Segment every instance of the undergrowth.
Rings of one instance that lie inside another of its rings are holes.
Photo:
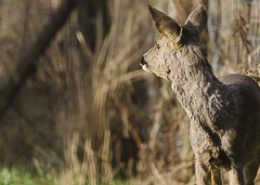
[[[35,171],[29,169],[13,168],[15,167],[11,168],[1,168],[0,171],[0,185],[59,185],[61,184],[59,180],[60,178],[58,173],[56,174],[50,175],[46,174],[42,175],[38,175]],[[123,180],[117,179],[105,184],[98,183],[100,184],[97,185],[132,185],[132,183]],[[78,185],[75,183],[71,184],[66,184],[69,185]]]

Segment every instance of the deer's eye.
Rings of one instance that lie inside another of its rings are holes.
[[[157,48],[155,49],[160,49],[160,46],[157,42],[155,46]]]

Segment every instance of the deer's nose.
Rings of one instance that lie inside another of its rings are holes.
[[[140,64],[142,66],[147,64],[147,63],[144,59],[144,57],[142,57]]]

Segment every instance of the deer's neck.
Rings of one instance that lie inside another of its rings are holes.
[[[194,122],[202,124],[206,124],[211,127],[217,127],[217,125],[213,125],[217,122],[219,116],[224,110],[226,106],[225,100],[226,98],[225,90],[223,85],[214,75],[206,59],[203,61],[198,61],[194,66],[187,62],[181,69],[183,69],[177,72],[178,74],[172,77],[172,88],[175,92],[178,100],[186,111],[190,119]]]

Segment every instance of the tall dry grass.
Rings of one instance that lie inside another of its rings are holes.
[[[116,138],[122,139],[121,134],[124,138],[135,133],[133,137],[140,138],[133,130],[133,125],[130,126],[129,117],[124,117],[124,113],[120,112],[117,107],[120,103],[121,94],[125,94],[129,96],[132,90],[134,81],[139,80],[145,77],[145,73],[139,69],[139,60],[141,55],[148,47],[152,41],[151,28],[148,24],[150,23],[145,3],[138,1],[122,1],[116,0],[113,4],[113,11],[111,23],[111,28],[108,35],[104,39],[101,48],[94,53],[89,46],[82,34],[77,30],[76,37],[84,54],[88,62],[87,74],[82,73],[82,70],[76,68],[75,75],[75,90],[77,109],[73,123],[66,123],[67,125],[74,124],[78,125],[78,130],[76,129],[75,133],[70,132],[68,136],[65,137],[67,141],[67,150],[65,150],[66,161],[63,173],[64,179],[69,185],[77,179],[79,184],[83,184],[87,181],[92,184],[96,184],[98,180],[106,182],[112,179],[120,169],[115,169],[112,165],[112,159],[117,151],[113,150],[113,146]],[[62,121],[69,120],[66,118],[72,116],[64,111]],[[122,128],[113,133],[113,139],[110,131],[117,129],[117,127]],[[114,116],[118,120],[113,123]],[[81,150],[81,157],[79,157],[79,150]],[[73,135],[71,140],[71,133]]]
[[[138,178],[141,184],[194,184],[193,158],[189,143],[189,128],[188,121],[184,113],[176,101],[168,83],[155,78],[140,71],[139,60],[143,53],[149,49],[153,43],[155,37],[153,24],[148,14],[145,2],[136,0],[113,0],[111,6],[111,29],[105,38],[97,38],[99,45],[95,51],[91,51],[88,41],[79,30],[75,12],[68,23],[61,31],[46,54],[42,57],[35,73],[28,81],[26,85],[16,99],[15,104],[8,113],[0,132],[1,159],[10,164],[18,161],[22,158],[27,161],[33,158],[36,167],[41,174],[42,162],[61,171],[60,184],[96,184],[100,181],[107,182],[118,175]],[[238,71],[242,71],[254,77],[259,79],[259,28],[259,4],[257,0],[253,0],[251,4],[236,0],[218,0],[209,2],[209,43],[207,49],[209,53],[209,59],[218,75]],[[10,19],[11,23],[5,24],[9,19],[7,12],[14,6],[8,1],[8,8],[0,12],[3,16],[0,21],[1,38],[9,38],[1,41],[1,49],[0,77],[4,82],[4,77],[15,67],[11,58],[27,39],[41,27],[41,20],[45,20],[52,10],[47,9],[41,10],[42,0],[32,2],[24,0],[16,7],[20,11],[13,14],[22,15],[17,19]],[[180,22],[184,22],[185,17],[198,1],[185,0],[185,4],[178,0],[151,1],[149,2],[165,11],[169,9],[171,15],[176,17]],[[28,9],[26,2],[32,3]],[[27,16],[35,15],[39,10],[39,16]],[[97,27],[101,26],[97,19]],[[3,0],[3,7],[7,1]],[[10,28],[16,25],[15,29]],[[21,40],[17,39],[23,36]]]

